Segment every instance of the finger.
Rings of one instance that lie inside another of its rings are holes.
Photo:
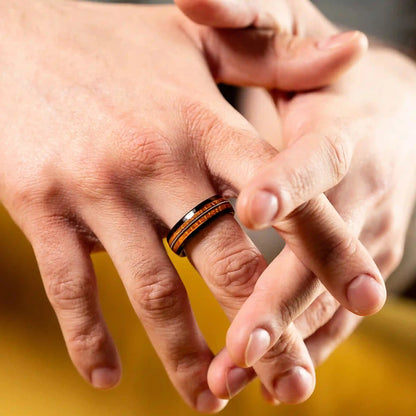
[[[211,222],[206,223],[185,240],[185,251],[187,256],[201,275],[228,316],[232,318],[241,306],[246,297],[250,294],[261,272],[267,267],[267,263],[257,248],[247,236],[233,216],[228,214],[214,217]],[[149,192],[147,199],[149,206],[154,207],[160,222],[171,228],[182,218],[195,207],[208,198],[223,191],[224,187],[216,182],[212,173],[213,183],[210,183],[210,172],[199,172],[186,167],[169,181],[170,193],[168,201],[165,192]],[[219,139],[218,144],[228,133],[220,132],[215,135],[210,131],[192,132],[199,137],[198,143],[210,143],[210,148],[218,148],[213,141]],[[197,153],[204,154],[206,149],[196,149]],[[235,115],[235,110],[231,108],[231,120]],[[240,129],[239,134],[244,135],[245,131]],[[232,140],[228,136],[225,140]],[[230,111],[227,106],[225,111]],[[204,136],[202,141],[200,135]]]
[[[258,299],[254,304],[254,308],[240,319],[245,323],[255,318],[256,314],[265,315],[261,305],[270,303],[270,294],[281,293],[281,298],[276,311],[272,309],[266,319],[277,327],[280,334],[286,326],[318,293],[322,292],[322,286],[316,284],[316,279],[299,261],[289,250],[285,249],[279,257],[284,279],[283,287],[267,286],[272,280],[266,280],[266,285],[262,280],[264,275],[261,276],[256,285],[255,292],[260,288],[264,298]],[[296,370],[303,367],[297,365],[302,354],[302,348],[299,352],[299,343],[292,347],[287,346],[287,336],[285,331],[277,343],[265,357],[274,357],[277,364],[269,362],[265,368],[261,368],[262,361],[255,366],[256,371],[262,376],[262,381],[270,378],[270,371],[275,376],[275,380],[283,379],[282,374],[279,370],[279,366],[285,362],[285,371],[291,375],[291,388],[283,392],[274,390],[276,383],[269,383],[269,388],[263,387],[268,400],[273,403],[278,399],[283,402],[291,402],[302,401],[308,397],[308,377],[304,378],[299,376],[304,372]],[[315,300],[306,312],[299,318],[305,330],[300,332],[301,337],[308,336],[326,323],[332,316],[338,307],[337,302],[326,292]],[[230,370],[224,365],[221,369],[221,359],[217,359],[211,365],[209,375],[210,385],[216,386],[217,395],[220,390],[225,391],[225,384],[233,386],[236,392],[241,389],[242,385],[231,384],[237,382],[237,375],[241,376],[240,383],[247,382],[248,373],[244,373],[242,369]],[[268,348],[269,337],[260,337],[259,343],[253,342],[256,333],[253,333],[247,349],[244,353],[247,362],[247,352],[262,356],[261,348]],[[353,220],[354,214],[344,210],[343,214],[348,222]],[[354,233],[358,233],[361,225],[361,218],[352,226]],[[230,330],[227,336],[227,345],[234,344]],[[253,295],[246,302],[242,309],[246,308]],[[226,382],[228,369],[231,381]],[[275,273],[272,278],[274,282],[279,273]],[[291,277],[287,278],[287,270],[290,270]],[[211,380],[212,374],[218,376]],[[229,362],[234,362],[234,359],[229,358]],[[280,309],[282,302],[285,307]],[[301,321],[304,316],[309,318]],[[227,391],[233,391],[229,387]],[[250,351],[252,346],[256,347]],[[237,320],[242,316],[238,315]],[[309,379],[309,389],[311,384]],[[266,343],[261,342],[265,339]],[[282,309],[285,313],[281,313]]]
[[[200,24],[216,27],[231,28],[242,28],[250,26],[263,27],[271,28],[277,26],[277,21],[271,18],[277,17],[281,27],[288,28],[293,24],[292,14],[288,6],[286,1],[282,1],[268,2],[273,5],[268,5],[263,1],[254,2],[245,0],[241,1],[235,1],[229,0],[225,1],[217,0],[175,0],[178,7],[191,19]]]
[[[284,34],[279,34],[273,31],[260,31],[256,29],[236,30],[215,30],[204,28],[201,32],[203,46],[210,65],[212,74],[217,81],[240,86],[258,86],[288,91],[308,90],[325,86],[333,82],[362,57],[368,47],[368,42],[365,35],[356,31],[339,34],[325,40],[318,40],[314,38],[305,38]]]
[[[237,367],[225,349],[223,349],[216,355],[211,364],[208,373],[208,381],[211,391],[218,397],[225,399],[229,399],[235,396],[257,376],[254,369]]]
[[[185,288],[167,256],[162,243],[146,216],[137,213],[138,209],[127,208],[120,205],[114,215],[114,208],[102,208],[100,217],[88,215],[89,222],[112,259],[120,275],[134,309],[141,321],[173,384],[184,399],[190,406],[201,412],[217,412],[225,406],[226,402],[218,399],[210,392],[207,383],[207,374],[209,363],[213,357],[198,327],[192,312]]]
[[[370,314],[380,309],[385,300],[385,292],[384,283],[377,268],[372,259],[325,197],[321,196],[305,204],[286,219],[278,223],[276,227],[298,258],[319,278],[338,301],[355,312],[361,314]],[[228,135],[232,140],[218,142],[218,146],[208,151],[208,165],[217,176],[237,192],[248,178],[269,158],[273,152],[270,146],[254,136],[248,140],[246,136],[234,134],[231,130]],[[265,336],[263,344],[268,348],[280,337],[281,326],[268,328],[261,325],[249,328],[253,316],[267,316],[263,314],[247,314],[251,319],[241,321],[241,330],[230,338],[236,339],[236,350],[229,346],[233,359],[241,366],[245,361],[244,351],[246,350],[251,333],[257,328],[271,330],[270,338],[272,342],[268,347]],[[273,282],[278,274],[273,268],[279,263],[275,261],[266,271],[264,280]],[[307,306],[287,308],[286,304],[274,303],[273,314],[280,308],[298,311]],[[289,293],[285,287],[281,291],[270,290],[270,294]],[[235,320],[231,326],[230,331],[239,327]],[[245,161],[238,166],[232,161],[236,159]],[[227,165],[223,164],[224,155],[229,155],[226,159]],[[265,308],[272,303],[259,303]],[[256,302],[252,301],[251,305],[255,308]],[[222,152],[222,157],[218,157],[218,152]]]
[[[277,343],[287,326],[311,303],[319,288],[317,280],[297,259],[289,249],[285,248],[268,268],[260,276],[252,293],[238,312],[228,331],[226,340],[227,348],[236,364],[240,366],[251,367],[271,348]]]
[[[217,221],[192,239],[187,248],[188,255],[205,280],[218,301],[231,319],[235,316],[242,304],[252,292],[257,280],[266,267],[266,263],[235,221],[230,217],[225,218],[221,221]],[[265,359],[266,363],[260,368],[255,367],[256,372],[264,384],[274,391],[280,401],[287,403],[297,403],[306,400],[313,391],[315,383],[313,365],[301,338],[294,330],[283,332],[286,326],[290,324],[290,317],[285,316],[281,323],[283,331],[279,344],[269,352]],[[208,377],[211,390],[220,397],[232,398],[250,379],[244,371],[236,366],[221,368],[225,361],[219,360],[211,365]],[[264,339],[260,333],[259,339],[253,339],[247,350],[249,355],[258,354],[259,348],[266,343],[267,348],[270,339]],[[308,293],[307,284],[301,288]],[[228,362],[235,362],[228,358]]]
[[[313,363],[309,355],[309,353],[299,333],[293,324],[290,324],[282,334],[279,340],[262,358],[254,367],[257,373],[262,375],[261,379],[262,383],[265,387],[279,402],[289,404],[297,404],[306,401],[312,394],[314,390],[316,381]]]
[[[313,365],[306,348],[294,326],[290,325],[282,335],[279,344],[275,345],[263,359],[256,364],[254,368],[266,389],[275,401],[291,404],[303,402],[312,394],[315,384],[315,378]],[[209,384],[213,392],[221,397],[233,397],[253,379],[254,375],[251,368],[244,368],[236,367],[227,350],[223,349],[212,362],[208,376]]]
[[[254,364],[279,338],[285,325],[297,317],[310,303],[316,296],[316,281],[313,274],[318,277],[337,300],[359,314],[373,313],[381,307],[385,300],[385,286],[377,267],[369,254],[362,245],[346,227],[345,223],[337,215],[330,219],[333,212],[330,208],[321,218],[320,209],[326,210],[330,206],[327,200],[322,197],[321,202],[312,200],[311,204],[324,204],[316,212],[314,207],[293,229],[279,226],[279,230],[296,256],[286,248],[270,265],[258,281],[252,294],[240,310],[227,332],[227,348],[237,364],[249,366]],[[249,353],[254,335],[260,338],[254,345],[259,345],[253,354]],[[297,259],[298,257],[314,274],[308,273]],[[289,269],[291,278],[286,278]]]
[[[273,1],[261,0],[254,1],[250,0],[175,0],[177,5],[189,18],[202,25],[210,26],[220,28],[243,28],[251,26],[258,28],[274,29],[283,32],[291,32],[301,18],[312,23],[318,27],[318,29],[326,33],[330,33],[334,31],[333,25],[328,21],[324,17],[316,8],[307,2],[303,2],[294,6],[286,0],[277,0]]]
[[[341,343],[351,335],[362,320],[362,318],[352,314],[340,306],[331,319],[317,330],[310,334],[305,340],[309,352],[315,366],[319,365],[325,361]],[[381,273],[386,280],[395,265],[390,262],[384,260],[387,259],[383,256],[384,248],[380,246],[377,241],[373,241],[372,235],[363,235],[363,242],[369,250],[381,272]],[[369,219],[363,222],[369,222]],[[305,331],[304,335],[308,335]],[[305,316],[308,312],[306,310]],[[301,328],[298,327],[302,333]]]
[[[264,228],[284,218],[304,203],[334,187],[343,179],[348,172],[356,143],[356,139],[346,131],[338,129],[331,133],[326,125],[321,129],[308,123],[303,123],[300,128],[290,146],[275,156],[273,160],[257,173],[257,175],[248,182],[240,194],[238,206],[238,214],[244,224],[250,228]]]
[[[228,215],[216,219],[186,241],[185,250],[187,255],[200,273],[230,319],[234,316],[244,301],[251,293],[258,278],[267,265],[257,249],[248,238],[232,216]],[[284,377],[286,381],[280,384],[282,401],[295,402],[303,400],[310,395],[314,382],[313,367],[301,338],[297,336],[291,335],[283,339],[281,344],[292,351],[296,358],[288,360],[280,366],[269,367],[265,366],[262,372],[258,373],[260,378],[272,388],[276,387],[277,381]],[[157,213],[162,222],[172,226],[189,211],[215,192],[203,178],[193,177],[186,181],[171,182],[172,189],[181,190],[183,196],[174,199],[170,198],[169,203],[157,203],[158,193],[151,200],[149,205],[157,207]],[[189,183],[199,183],[199,187],[189,187]],[[288,369],[288,361],[295,365]],[[224,383],[222,394],[228,389]]]
[[[289,215],[286,220],[278,222],[275,226],[296,255],[321,281],[335,298],[346,308],[359,315],[370,315],[380,310],[385,301],[386,293],[383,279],[377,267],[372,258],[364,247],[327,199],[323,195],[310,201]]]
[[[119,358],[113,341],[105,324],[99,305],[95,275],[87,246],[76,233],[57,221],[53,221],[47,228],[47,232],[39,232],[39,226],[32,235],[30,239],[34,249],[47,295],[54,309],[61,327],[69,354],[75,366],[83,377],[96,388],[110,388],[117,384],[121,374]]]
[[[340,307],[331,320],[325,325],[317,330],[315,333],[305,340],[306,345],[314,363],[315,367],[324,362],[341,343],[351,335],[363,318],[355,315],[341,307]]]
[[[301,315],[297,317],[294,323],[302,338],[305,339],[310,336],[332,319],[333,316],[339,308],[339,303],[330,293],[325,290],[321,295],[317,297],[307,310],[304,311]]]

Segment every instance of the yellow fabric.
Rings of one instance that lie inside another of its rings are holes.
[[[0,210],[0,228],[3,237],[0,242],[0,369],[0,416],[126,416],[193,415],[197,414],[185,406],[170,384],[129,303],[115,271],[106,255],[100,254],[94,257],[104,313],[121,354],[124,370],[123,381],[117,389],[105,392],[95,391],[79,377],[69,361],[56,320],[45,296],[30,246],[5,213]],[[411,303],[395,302],[389,304],[382,313],[368,320],[318,371],[317,391],[308,403],[296,407],[282,406],[277,409],[269,406],[260,399],[257,382],[231,403],[222,414],[227,415],[389,415],[416,415],[416,305]],[[184,277],[199,323],[215,352],[221,347],[227,325],[226,320],[201,280],[185,260],[178,260],[177,265]]]

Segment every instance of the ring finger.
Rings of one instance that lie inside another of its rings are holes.
[[[189,405],[201,412],[217,412],[225,406],[226,402],[217,398],[210,392],[206,381],[208,368],[213,356],[204,339],[196,323],[185,288],[166,254],[161,240],[147,216],[136,207],[121,205],[114,211],[114,202],[111,210],[101,206],[99,217],[94,211],[87,214],[88,222],[112,259],[119,273],[136,314],[140,319],[174,386]]]

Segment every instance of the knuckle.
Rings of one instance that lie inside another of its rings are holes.
[[[202,357],[200,352],[196,351],[187,351],[183,349],[185,348],[181,348],[171,353],[171,359],[174,373],[180,375],[189,376],[189,374],[200,370],[201,363],[206,361],[209,362],[208,357]]]
[[[296,361],[298,356],[294,338],[290,331],[285,331],[281,336],[276,344],[265,354],[261,360],[261,362],[267,365],[276,365],[276,362],[279,362],[284,355],[285,360],[292,361]]]
[[[317,302],[316,308],[314,312],[314,316],[316,324],[316,328],[325,324],[333,315],[337,309],[339,305],[337,301],[332,296],[328,294],[328,295],[320,298]]]
[[[394,178],[394,170],[386,165],[382,159],[377,155],[372,155],[372,157],[367,158],[366,163],[361,168],[361,174],[366,180],[368,192],[368,198],[373,199],[375,203],[383,201],[386,197],[394,188],[395,179]]]
[[[54,177],[43,172],[34,171],[31,178],[17,178],[15,183],[10,184],[12,210],[23,214],[30,209],[38,207],[44,209],[45,207],[52,208],[61,203],[62,197],[62,187],[51,177]]]
[[[186,98],[184,98],[178,101],[178,106],[186,131],[187,135],[197,140],[207,137],[216,137],[211,133],[217,132],[221,125],[219,116],[214,113],[208,106],[200,102]]]
[[[279,307],[277,312],[278,314],[278,320],[281,328],[286,328],[295,318],[298,314],[299,310],[301,310],[304,302],[298,297],[288,300],[284,300],[279,303]]]
[[[350,163],[351,156],[349,148],[347,145],[347,142],[344,137],[337,135],[332,136],[324,136],[324,145],[333,174],[335,182],[338,183],[343,179],[348,172]]]
[[[104,197],[113,196],[115,192],[119,194],[124,191],[130,194],[132,181],[135,177],[141,180],[162,175],[169,171],[174,172],[175,165],[171,148],[166,138],[154,129],[148,128],[123,127],[118,129],[112,136],[112,146],[108,148],[98,148],[93,156],[88,152],[89,158],[82,157],[72,163],[71,170],[72,178],[75,188],[80,190],[82,195],[93,200],[100,200]]]
[[[97,329],[93,329],[87,332],[81,332],[74,335],[69,338],[67,342],[69,348],[74,352],[99,351],[106,347],[108,340],[107,334],[101,328]]]
[[[118,134],[118,143],[122,165],[123,163],[128,170],[132,169],[139,172],[141,176],[152,176],[166,169],[166,165],[172,160],[172,150],[166,137],[160,132],[153,128],[148,128],[144,127],[138,128],[129,126],[122,129]]]
[[[142,275],[136,279],[135,287],[131,289],[131,295],[133,300],[133,304],[138,308],[138,312],[153,319],[164,319],[168,317],[173,318],[179,314],[180,307],[183,303],[184,296],[182,284],[179,279],[173,279],[170,277],[163,278],[164,273],[157,272],[146,278]]]
[[[313,175],[307,169],[300,167],[289,166],[286,171],[286,184],[285,188],[289,190],[291,196],[294,201],[304,201],[308,199],[313,195],[310,194],[316,190],[314,190],[315,184],[314,185]]]
[[[243,138],[252,137],[260,142],[258,133],[255,130],[246,120],[239,115],[233,112],[227,117],[206,104],[185,98],[186,99],[179,100],[178,105],[185,129],[185,134],[193,139],[194,143],[201,143],[203,148],[208,152],[213,150],[216,154],[220,154],[227,145],[231,144],[238,143],[238,138]],[[241,152],[245,151],[244,146],[235,146],[235,149]]]
[[[184,127],[184,134],[192,139],[193,146],[202,150],[199,163],[202,165],[215,166],[215,162],[218,158],[221,160],[220,154],[223,154],[225,145],[228,141],[228,136],[226,132],[228,129],[227,123],[223,117],[216,113],[210,108],[206,104],[185,98],[179,102],[178,106]]]
[[[13,187],[13,191],[12,202],[15,209],[19,211],[23,208],[31,205],[33,201],[37,199],[38,195],[38,191],[36,190],[35,186],[31,184],[27,184],[19,183],[18,185]]]
[[[396,234],[396,231],[401,229],[401,225],[403,218],[399,213],[392,209],[390,209],[383,215],[377,235],[380,238],[384,237],[391,234]]]
[[[383,260],[384,268],[383,266],[384,275],[387,276],[391,274],[400,264],[403,258],[404,252],[404,248],[402,245],[398,245],[394,247],[391,247],[383,256]]]
[[[210,279],[215,288],[220,290],[228,295],[232,297],[247,297],[251,293],[256,282],[261,272],[265,266],[264,261],[260,254],[255,249],[249,248],[244,248],[239,250],[225,253],[214,261],[210,274]]]
[[[87,307],[91,299],[94,295],[94,288],[92,283],[88,280],[71,279],[69,276],[65,278],[53,278],[44,286],[52,306],[56,310],[70,310]]]
[[[305,317],[308,328],[311,334],[321,327],[327,323],[329,319],[333,316],[337,309],[339,305],[337,301],[330,295],[326,293],[325,295],[320,297],[314,304],[312,309],[305,312]]]
[[[334,265],[348,264],[350,260],[354,257],[357,252],[358,248],[358,241],[352,237],[348,237],[334,242],[329,242],[328,247],[323,253],[323,262],[329,267],[334,267]]]
[[[100,201],[103,197],[110,194],[110,191],[117,180],[116,174],[112,169],[112,165],[110,160],[101,154],[95,154],[93,160],[80,160],[72,164],[71,171],[71,177],[69,180],[70,189],[74,191],[88,200],[96,200]]]

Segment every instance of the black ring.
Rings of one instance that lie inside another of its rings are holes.
[[[214,220],[216,218],[225,214],[234,214],[234,210],[230,202],[226,199],[218,195],[215,195],[205,200],[186,213],[172,228],[168,234],[167,238],[168,244],[175,253],[182,257],[186,256],[184,249],[184,247],[190,237],[195,235],[199,231]]]

